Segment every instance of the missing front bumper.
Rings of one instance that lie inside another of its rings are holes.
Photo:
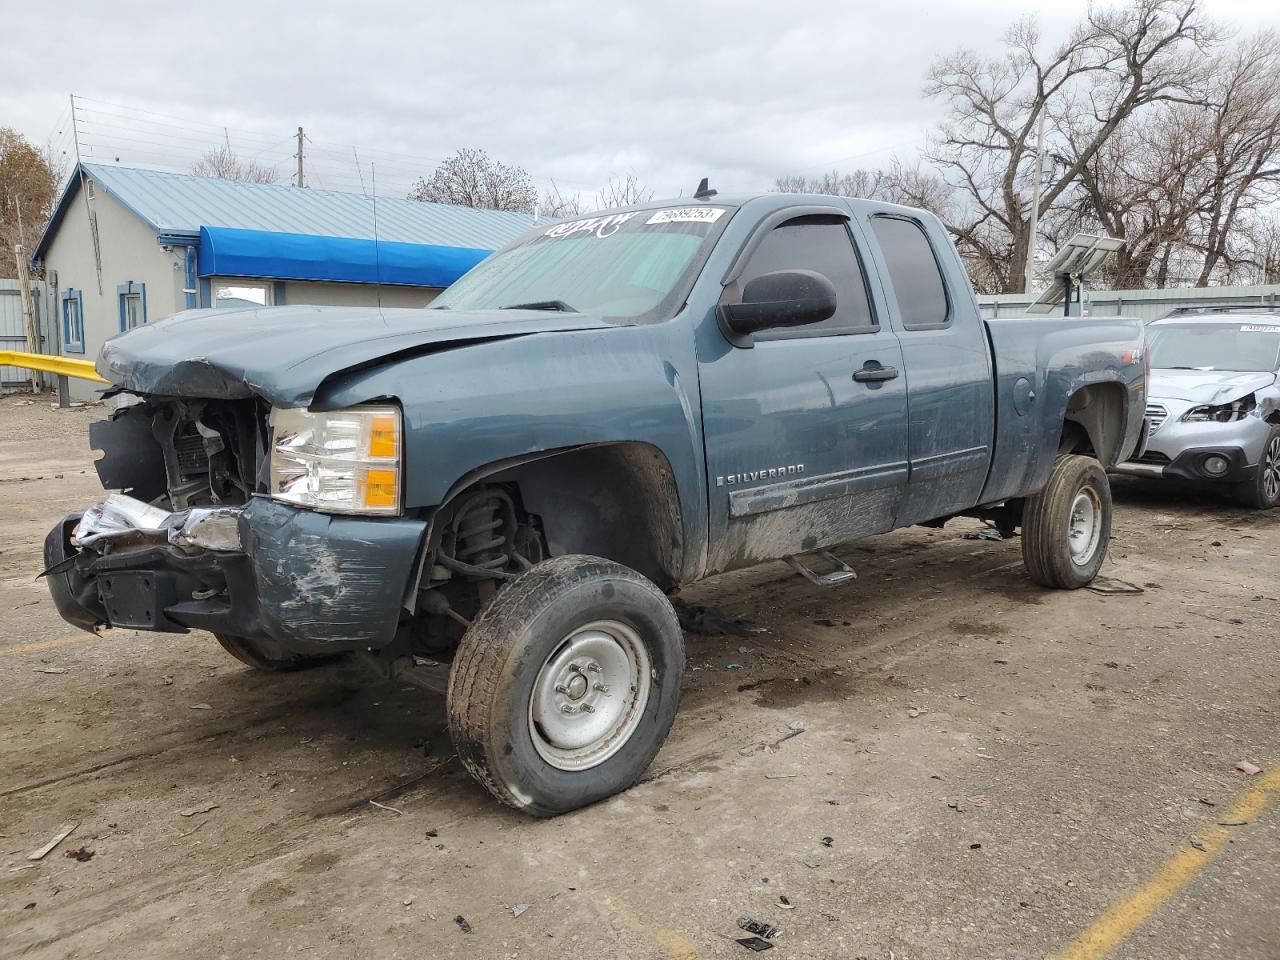
[[[288,506],[265,498],[255,498],[235,515],[237,549],[212,549],[193,541],[229,543],[225,524],[201,531],[189,522],[151,523],[152,528],[96,541],[80,517],[70,516],[51,531],[45,545],[49,588],[60,614],[69,622],[88,630],[106,626],[177,633],[196,628],[262,641],[290,654],[311,655],[385,646],[394,638],[416,569],[426,523],[415,519],[370,519],[331,516]]]

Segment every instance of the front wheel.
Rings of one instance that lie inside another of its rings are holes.
[[[466,769],[500,801],[535,816],[553,816],[603,799],[632,785],[650,764],[669,732],[678,704],[683,663],[683,640],[674,609],[660,590],[637,572],[611,561],[585,556],[562,556],[539,563],[505,587],[466,630],[450,672],[447,700],[450,734]]]
[[[1256,509],[1269,509],[1277,506],[1280,501],[1280,427],[1272,427],[1265,443],[1257,466],[1251,478],[1235,485],[1234,492],[1237,502],[1244,506]]]
[[[1106,555],[1112,521],[1112,498],[1108,479],[1100,464],[1091,457],[1071,455],[1057,459],[1046,487],[1024,501],[1022,521],[1022,544],[1024,564],[1032,580],[1044,586],[1063,589],[1075,589],[1086,586],[1094,580]]]

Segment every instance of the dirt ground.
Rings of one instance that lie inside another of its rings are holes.
[[[441,697],[368,680],[354,664],[276,678],[248,671],[204,635],[80,634],[57,617],[38,573],[43,536],[56,520],[100,495],[85,437],[102,407],[60,411],[6,397],[0,407],[0,957],[250,958],[295,955],[353,958],[513,957],[746,958],[735,919],[745,914],[780,926],[771,956],[815,958],[1087,958],[1280,958],[1280,661],[1278,657],[1280,514],[1251,514],[1214,497],[1158,485],[1118,482],[1116,530],[1105,574],[1143,587],[1142,594],[1043,591],[1026,581],[1017,543],[964,539],[977,523],[909,530],[837,551],[860,571],[855,586],[821,592],[777,563],[701,584],[684,598],[726,617],[735,634],[690,634],[682,705],[670,740],[641,784],[608,802],[550,821],[533,821],[495,804],[452,758]],[[76,830],[41,861],[27,857],[71,823]],[[1251,779],[1233,769],[1243,759],[1267,769]]]

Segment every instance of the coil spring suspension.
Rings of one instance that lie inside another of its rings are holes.
[[[509,496],[501,490],[486,490],[477,493],[460,506],[453,519],[454,558],[475,567],[495,571],[504,571],[511,565],[514,540],[517,527],[514,506]]]

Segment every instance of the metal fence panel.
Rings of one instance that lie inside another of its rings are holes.
[[[1272,307],[1280,312],[1280,285],[1255,285],[1151,290],[1085,290],[1085,316],[1122,315],[1149,322],[1161,318],[1180,307],[1194,308],[1227,305],[1255,305]],[[987,318],[1021,316],[1034,299],[1033,295],[1018,294],[978,295],[982,315]]]
[[[0,350],[28,351],[22,312],[21,297],[17,280],[0,278]],[[23,368],[0,366],[0,390],[30,389],[30,372]],[[44,321],[39,286],[33,282],[32,291],[36,315],[36,325],[41,341],[38,352],[49,352]]]

